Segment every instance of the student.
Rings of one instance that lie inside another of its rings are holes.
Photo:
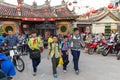
[[[78,28],[74,28],[74,32],[70,40],[71,48],[71,52],[73,57],[74,69],[76,74],[78,75],[79,73],[79,62],[80,52],[81,48],[80,50],[82,44],[83,48],[85,46],[84,43],[84,42],[80,34],[79,33],[79,29]]]
[[[68,60],[69,56],[68,58],[69,52],[69,46],[68,37],[66,36],[64,36],[63,41],[61,43],[60,47],[61,51],[64,64],[63,65],[63,71],[66,72],[67,72],[67,66],[69,62],[69,58]]]
[[[60,53],[59,45],[57,36],[54,36],[53,38],[53,42],[49,44],[51,45],[48,46],[49,51],[48,54],[49,52],[48,57],[49,60],[49,57],[51,57],[52,64],[53,72],[53,77],[56,78],[58,77],[57,72],[57,67],[59,63]]]
[[[35,56],[35,57],[33,59],[31,55],[33,69],[33,76],[36,76],[37,68],[37,67],[40,63],[41,61],[41,57],[39,48],[42,43],[41,39],[37,37],[37,36],[36,32],[32,32],[32,39],[31,37],[28,43],[28,44],[31,50],[30,52],[30,56],[33,51],[38,51],[39,53],[39,55],[38,55],[37,54],[36,52],[33,56]],[[37,56],[36,56],[34,55],[37,55]]]

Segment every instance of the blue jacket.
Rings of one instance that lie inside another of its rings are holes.
[[[1,36],[0,37],[0,46],[2,46],[2,42],[4,41],[5,37]]]
[[[4,59],[4,61],[2,61],[1,66],[2,71],[8,76],[15,76],[16,74],[16,73],[13,63],[12,64],[11,60],[9,60],[7,56],[5,54],[1,53],[0,54],[0,59]]]
[[[13,35],[14,36],[8,36],[6,37],[4,42],[6,43],[8,47],[18,46],[17,45],[17,44],[19,41],[17,36]]]

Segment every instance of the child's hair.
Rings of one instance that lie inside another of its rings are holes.
[[[78,28],[74,28],[73,32],[74,30],[74,32],[80,30]]]
[[[66,39],[64,38],[69,38],[65,35],[63,38]]]

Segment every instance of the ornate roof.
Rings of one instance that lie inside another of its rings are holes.
[[[68,3],[57,6],[50,7],[52,6],[50,6],[48,1],[43,5],[35,7],[34,5],[32,6],[28,5],[23,3],[21,6],[17,6],[13,5],[3,2],[0,4],[0,13],[1,17],[4,16],[13,17],[28,18],[52,18],[61,19],[65,18],[69,19],[67,18],[75,19],[73,18],[77,15],[76,14],[68,9],[67,4]]]
[[[111,17],[112,19],[116,21],[120,21],[120,13],[115,11],[112,11],[106,8],[100,8],[102,9],[98,9],[95,14],[92,14],[89,16],[84,15],[79,17],[77,20],[77,21],[82,23],[87,22],[94,22],[99,21],[106,17],[107,16]]]

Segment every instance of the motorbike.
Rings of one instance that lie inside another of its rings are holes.
[[[10,48],[9,47],[9,52],[6,53],[10,54],[8,56],[11,60],[15,66],[18,71],[21,72],[24,70],[25,66],[24,62],[22,58],[21,52],[18,51],[16,46]],[[8,49],[6,50],[7,52],[8,50]]]
[[[90,45],[88,49],[88,54],[92,55],[96,50],[97,48],[98,42],[96,42],[92,41],[89,45]]]
[[[113,43],[107,43],[107,44],[104,48],[103,52],[102,53],[103,56],[107,56],[109,54],[116,54],[117,57],[119,50],[120,52],[120,48],[119,47],[116,51],[115,48],[116,43],[112,42]]]
[[[106,44],[106,42],[102,40],[100,40],[100,42],[97,46],[97,51],[96,49],[97,54],[101,54],[102,53],[104,48]]]

